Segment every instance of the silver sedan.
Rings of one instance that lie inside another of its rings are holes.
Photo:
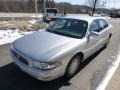
[[[22,37],[11,44],[11,49],[10,47],[11,55],[12,57],[17,66],[23,71],[35,78],[44,81],[48,81],[53,80],[63,75],[69,78],[73,77],[77,72],[79,68],[80,64],[80,63],[93,54],[98,50],[103,47],[107,47],[111,37],[111,25],[108,24],[106,20],[100,17],[80,16],[67,16],[58,20],[53,24],[49,26],[46,30],[36,32],[30,35]]]

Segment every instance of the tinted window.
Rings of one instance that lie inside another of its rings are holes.
[[[47,9],[46,12],[49,13],[57,13],[57,10],[55,9]]]
[[[58,34],[70,37],[77,38],[83,38],[86,34],[87,29],[88,25],[88,23],[86,21],[74,19],[59,19],[59,20],[55,22],[52,26],[48,27],[47,31]]]
[[[100,32],[100,28],[98,22],[98,20],[96,20],[92,22],[90,26],[90,31],[93,31]]]
[[[105,28],[108,27],[108,23],[104,20],[103,21],[105,24]]]
[[[108,27],[108,23],[104,20],[100,19],[102,20],[98,20],[99,24],[102,30],[103,29],[105,28]]]

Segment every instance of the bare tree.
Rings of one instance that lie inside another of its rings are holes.
[[[88,6],[90,6],[92,9],[92,15],[91,13],[92,17],[95,12],[96,8],[100,7],[101,6],[101,2],[100,4],[101,0],[87,0],[87,2],[86,2]]]
[[[49,8],[54,8],[55,7],[55,3],[54,0],[46,0],[46,7]]]
[[[38,0],[38,12],[43,12],[44,11],[44,7],[43,9],[44,5],[44,0]]]
[[[50,7],[53,8],[55,7],[55,3],[54,0],[50,0]]]

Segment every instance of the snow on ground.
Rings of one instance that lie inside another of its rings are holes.
[[[17,39],[29,34],[34,33],[32,31],[28,32],[19,32],[19,29],[15,29],[17,30],[0,30],[0,45],[1,45],[13,42],[14,41]]]

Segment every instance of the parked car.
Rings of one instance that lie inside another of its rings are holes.
[[[61,14],[57,8],[46,8],[44,13],[43,14],[43,20],[46,21],[55,20],[60,18],[64,16],[65,16],[62,12]]]
[[[39,31],[27,36],[25,36],[17,40],[11,44],[11,49],[10,47],[11,55],[12,57],[17,66],[22,70],[28,74],[40,80],[47,81],[53,80],[64,75],[68,78],[70,78],[74,76],[77,72],[81,62],[85,60],[90,56],[96,52],[98,50],[103,47],[107,47],[108,44],[112,35],[111,30],[111,25],[108,24],[106,20],[100,17],[80,16],[67,16],[65,17],[60,19],[56,21],[45,30]]]
[[[120,18],[120,13],[110,13],[110,17],[113,18]]]

